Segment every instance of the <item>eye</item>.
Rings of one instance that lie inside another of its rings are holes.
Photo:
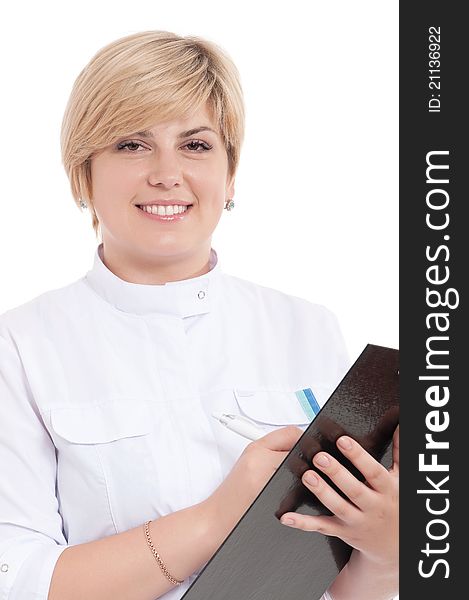
[[[121,150],[126,148],[129,152],[134,153],[136,153],[138,147],[144,148],[144,146],[138,142],[130,140],[131,141],[128,141],[122,142],[117,145],[117,150]]]
[[[189,149],[192,152],[204,152],[210,150],[213,146],[210,145],[205,142],[198,140],[192,140],[186,144],[185,147]]]

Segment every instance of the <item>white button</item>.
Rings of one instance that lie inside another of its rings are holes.
[[[9,565],[5,563],[3,564],[2,564],[0,568],[1,572],[2,572],[6,573],[8,571],[9,567]]]
[[[200,299],[204,299],[206,294],[204,294],[206,293],[202,290],[198,292],[198,298]]]

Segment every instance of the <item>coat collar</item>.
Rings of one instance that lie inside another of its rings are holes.
[[[208,313],[213,305],[218,280],[221,273],[216,252],[212,248],[210,255],[210,271],[204,275],[184,280],[158,285],[132,283],[122,280],[106,267],[102,259],[103,244],[101,242],[95,251],[93,268],[85,275],[85,281],[98,295],[118,309],[122,311],[141,315],[155,313],[183,318]]]

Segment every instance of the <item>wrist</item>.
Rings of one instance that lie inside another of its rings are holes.
[[[205,546],[207,555],[210,557],[214,554],[221,544],[223,540],[218,512],[216,504],[212,501],[210,497],[203,501],[193,507],[195,512],[194,516],[198,521],[200,528],[200,533],[202,537],[201,543]]]
[[[198,536],[199,542],[204,546],[206,556],[209,558],[213,555],[215,548],[214,549],[215,542],[213,538],[213,526],[212,522],[213,518],[212,512],[209,505],[204,501],[197,504],[192,507],[193,511],[194,522],[197,522],[198,526]]]
[[[384,561],[378,561],[360,551],[355,550],[352,554],[348,564],[349,569],[357,572],[364,573],[374,578],[379,578],[397,581],[399,572],[399,566],[398,562]]]
[[[399,573],[398,566],[394,564],[383,564],[372,560],[359,551],[354,550],[349,561],[341,571],[329,588],[329,593],[334,600],[354,600],[357,598],[364,600],[389,600],[398,595],[399,579]]]
[[[237,519],[232,520],[229,509],[222,510],[216,494],[213,494],[198,505],[197,504],[200,517],[212,554],[215,553],[238,522]]]

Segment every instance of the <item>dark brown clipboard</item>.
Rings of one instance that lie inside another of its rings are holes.
[[[325,450],[343,463],[359,478],[364,478],[337,449],[335,442],[343,434],[350,435],[387,468],[392,464],[392,437],[399,420],[398,350],[368,344],[325,404],[241,519],[183,596],[184,600],[318,600],[348,560],[353,549],[342,540],[317,533],[292,529],[280,523],[279,519],[284,513],[293,511],[311,515],[331,514],[301,482],[302,474],[311,467],[311,459],[319,450]]]

